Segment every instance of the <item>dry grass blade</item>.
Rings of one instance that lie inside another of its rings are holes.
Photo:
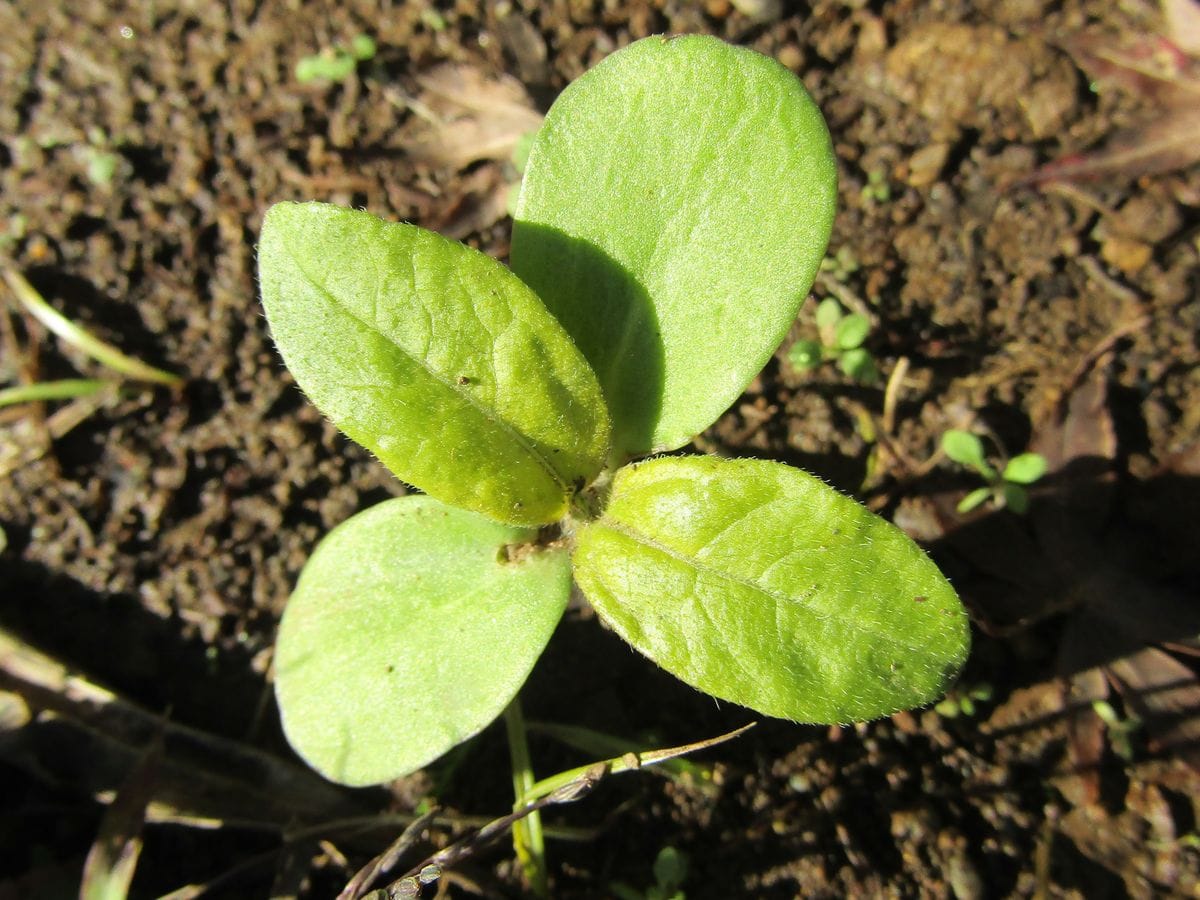
[[[80,889],[80,900],[124,900],[128,893],[142,845],[141,835],[145,821],[147,807],[153,795],[163,756],[163,742],[161,730],[141,757],[125,783],[118,791],[102,820],[99,832],[85,862]]]
[[[363,810],[353,796],[321,780],[318,776],[256,748],[170,722],[164,726],[159,717],[99,686],[0,628],[0,687],[21,697],[36,716],[26,727],[28,734],[16,733],[0,745],[0,759],[13,765],[39,765],[43,774],[105,800],[113,796],[150,740],[164,728],[165,755],[147,809],[148,821],[169,821],[200,827],[238,826],[271,831],[356,814]],[[89,770],[81,784],[79,773],[69,768],[60,770],[36,752],[39,740],[70,740],[79,754],[90,758]]]
[[[750,724],[716,737],[672,748],[638,753],[632,752],[563,772],[537,782],[526,796],[534,799],[508,815],[495,819],[476,831],[431,856],[413,868],[402,878],[383,889],[382,895],[391,898],[417,898],[424,886],[440,879],[444,870],[467,859],[511,829],[514,824],[547,806],[574,802],[586,796],[608,775],[634,770],[714,746],[742,735],[757,723]]]
[[[435,818],[436,811],[431,810],[410,824],[387,850],[373,859],[353,876],[338,896],[338,900],[357,900],[379,876],[385,873],[396,865],[401,857],[422,835]]]
[[[12,269],[4,269],[3,276],[11,292],[26,310],[48,329],[60,338],[109,368],[127,377],[166,385],[173,387],[178,386],[182,380],[179,376],[151,366],[125,354],[110,344],[96,337],[52,308],[22,275]]]

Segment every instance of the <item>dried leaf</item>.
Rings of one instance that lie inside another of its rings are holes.
[[[142,845],[141,833],[146,819],[147,807],[153,796],[163,757],[163,735],[161,730],[142,755],[129,777],[119,790],[101,822],[100,829],[85,862],[80,889],[80,900],[124,900],[128,893]]]
[[[1167,35],[1170,41],[1182,51],[1193,56],[1200,56],[1200,4],[1192,0],[1163,0],[1163,10],[1167,25]]]
[[[1064,47],[1080,67],[1098,82],[1112,85],[1151,102],[1167,105],[1183,105],[1200,94],[1200,63],[1175,43],[1160,36],[1149,35],[1133,36],[1117,42],[1105,36],[1085,35],[1067,42]]]
[[[1100,799],[1100,768],[1105,746],[1105,729],[1102,721],[1094,709],[1093,703],[1104,700],[1108,695],[1108,688],[1101,669],[1093,668],[1073,674],[1068,682],[1068,753],[1075,783],[1069,787],[1077,786],[1082,796],[1078,798],[1093,804]],[[1060,790],[1069,791],[1068,785],[1059,783]]]
[[[1116,134],[1100,149],[1061,158],[1036,170],[1023,182],[1029,184],[1094,179],[1117,175],[1130,178],[1176,170],[1200,161],[1200,7],[1192,0],[1163,0],[1168,36],[1140,35],[1117,39],[1092,35],[1077,37],[1063,46],[1081,68],[1101,84],[1112,84],[1144,100],[1155,108],[1158,115],[1141,126]]]
[[[1173,108],[1165,111],[1164,117],[1139,128],[1125,131],[1116,136],[1102,150],[1064,157],[1038,169],[1025,182],[1037,184],[1052,181],[1077,181],[1095,179],[1116,175],[1132,178],[1182,169],[1200,160],[1200,106],[1190,109]]]
[[[1158,749],[1165,753],[1176,753],[1194,768],[1200,769],[1200,680],[1189,666],[1158,648],[1147,647],[1137,653],[1111,663],[1108,667],[1108,674],[1120,692],[1126,705],[1144,721]]]
[[[476,161],[486,159],[504,160],[509,158],[518,139],[523,135],[539,129],[543,116],[534,109],[532,102],[519,82],[508,76],[493,77],[472,66],[460,64],[444,64],[417,79],[422,89],[414,108],[423,115],[406,150],[416,159],[436,167],[458,170]]]

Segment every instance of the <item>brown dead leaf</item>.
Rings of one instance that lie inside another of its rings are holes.
[[[1027,179],[1030,184],[1057,181],[1083,181],[1118,175],[1132,178],[1183,169],[1200,160],[1200,106],[1192,109],[1172,108],[1163,111],[1163,117],[1138,128],[1124,131],[1116,136],[1101,150],[1067,156],[1043,166]],[[1200,105],[1200,95],[1195,95],[1191,101]]]
[[[1163,9],[1167,27],[1167,35],[1171,42],[1184,52],[1200,58],[1200,4],[1193,0],[1163,0]]]
[[[1107,667],[1110,679],[1121,693],[1124,703],[1143,720],[1159,751],[1178,755],[1195,768],[1200,769],[1200,680],[1189,666],[1162,650],[1154,647],[1146,647],[1137,653],[1114,662]]]
[[[161,729],[143,753],[126,781],[117,792],[102,820],[99,832],[86,858],[80,888],[80,900],[114,900],[127,896],[142,846],[142,833],[148,805],[152,799],[163,758],[163,733]]]
[[[498,166],[485,166],[464,176],[458,183],[459,188],[452,202],[432,212],[425,221],[428,227],[453,240],[463,240],[470,235],[482,232],[507,215],[509,191],[516,188],[506,182]]]
[[[1100,669],[1093,668],[1073,674],[1067,681],[1068,701],[1068,755],[1071,765],[1071,772],[1058,787],[1066,793],[1077,793],[1076,802],[1096,803],[1100,798],[1100,768],[1106,743],[1104,725],[1093,705],[1108,698],[1108,686]]]
[[[511,157],[515,144],[522,136],[539,128],[544,117],[536,110],[521,83],[508,76],[492,76],[472,66],[463,64],[443,64],[420,77],[421,94],[409,106],[418,114],[406,149],[411,156],[434,167],[457,170],[483,159],[504,160]]]
[[[1094,179],[1117,175],[1130,178],[1182,169],[1200,161],[1200,6],[1192,0],[1163,0],[1166,35],[1128,35],[1117,38],[1087,34],[1064,43],[1064,48],[1099,87],[1113,86],[1139,98],[1155,109],[1155,115],[1143,124],[1114,135],[1102,148],[1061,158],[1036,170],[1022,182],[1031,184]]]

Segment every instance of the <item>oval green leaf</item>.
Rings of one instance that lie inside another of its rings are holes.
[[[870,719],[930,702],[942,694],[966,657],[970,641],[967,619],[957,596],[935,565],[903,532],[810,475],[776,462],[671,456],[628,467],[617,473],[605,515],[580,531],[574,557],[577,582],[602,618],[636,649],[695,688],[766,714],[802,722],[841,723]]]
[[[1007,464],[1003,472],[1004,480],[1024,485],[1031,484],[1041,479],[1046,473],[1048,466],[1045,457],[1038,453],[1031,452],[1021,454],[1011,459]]]
[[[281,203],[267,211],[259,248],[259,268],[264,307],[279,351],[304,392],[344,433],[371,451],[401,479],[442,500],[511,524],[530,525],[555,521],[565,513],[571,494],[597,474],[608,456],[608,417],[596,378],[573,342],[530,290],[504,266],[479,252],[412,225],[386,223],[365,213],[317,203]]]
[[[275,689],[287,738],[299,755],[328,779],[353,786],[380,783],[420,768],[487,726],[515,696],[544,648],[564,610],[570,591],[570,558],[562,550],[507,551],[536,537],[536,532],[502,525],[427,497],[411,496],[388,501],[358,514],[331,532],[320,544],[303,571],[281,621],[275,652]]]
[[[953,461],[974,469],[989,478],[993,473],[985,458],[984,449],[982,441],[978,436],[971,432],[959,429],[950,429],[943,434],[941,442],[943,451]]]
[[[838,349],[845,350],[851,350],[859,348],[868,336],[870,329],[870,322],[866,317],[860,314],[851,314],[839,319],[835,329],[835,338]]]
[[[612,417],[617,459],[680,446],[714,421],[738,396],[784,338],[814,278],[832,227],[836,194],[836,163],[824,119],[796,76],[772,59],[707,36],[643,39],[614,54],[570,85],[553,105],[533,145],[516,211],[511,259],[514,271],[536,291],[575,339],[598,374]]]

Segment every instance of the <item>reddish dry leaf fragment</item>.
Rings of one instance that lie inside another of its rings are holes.
[[[1148,102],[1158,115],[1140,126],[1117,134],[1101,149],[1064,157],[1036,170],[1023,181],[1029,185],[1055,181],[1077,181],[1118,175],[1131,178],[1177,170],[1200,161],[1200,6],[1190,0],[1168,0],[1163,4],[1169,36],[1133,36],[1119,40],[1087,35],[1069,41],[1063,46],[1085,72],[1102,84],[1112,84]]]
[[[1150,122],[1140,128],[1127,130],[1115,137],[1101,150],[1063,157],[1042,167],[1024,180],[1036,184],[1054,181],[1082,181],[1117,175],[1132,178],[1181,169],[1200,161],[1200,105],[1192,109],[1171,108],[1165,111],[1163,118]],[[1200,94],[1193,101],[1200,104]]]
[[[1181,51],[1200,58],[1200,4],[1192,0],[1163,0],[1163,10],[1167,25],[1167,36]]]

